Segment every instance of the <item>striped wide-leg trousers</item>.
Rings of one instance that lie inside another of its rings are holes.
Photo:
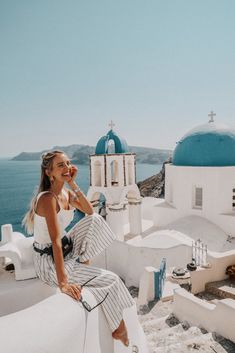
[[[93,277],[96,276],[92,281],[87,284],[87,288],[92,292],[98,302],[101,302],[108,292],[108,295],[101,305],[109,325],[112,332],[118,327],[123,317],[123,310],[134,305],[134,301],[120,278],[113,272],[80,263],[86,261],[97,255],[111,244],[116,237],[106,222],[102,217],[95,213],[95,214],[85,217],[76,224],[73,227],[66,235],[72,239],[73,243],[73,249],[71,253],[67,255],[64,261],[66,274],[70,283],[76,283],[81,285]],[[41,256],[38,252],[34,252],[34,260],[36,272],[40,279],[52,286],[58,285],[55,267],[51,256],[45,254]],[[38,248],[42,249],[52,244],[42,244],[34,243]]]

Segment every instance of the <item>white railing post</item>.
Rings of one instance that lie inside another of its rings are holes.
[[[195,264],[198,266],[205,266],[207,263],[207,245],[203,243],[200,239],[197,240],[192,242],[192,257],[195,261]]]

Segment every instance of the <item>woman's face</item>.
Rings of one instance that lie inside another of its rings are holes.
[[[53,179],[61,182],[65,182],[70,180],[71,178],[71,173],[70,175],[71,167],[71,163],[69,158],[64,154],[57,154],[53,160],[52,168],[50,171],[50,178],[54,178]]]

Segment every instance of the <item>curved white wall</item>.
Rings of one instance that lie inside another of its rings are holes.
[[[138,238],[141,244],[141,237],[136,237],[133,241],[129,241],[128,243],[116,240],[113,242],[107,250],[92,260],[92,264],[96,266],[105,267],[114,272],[124,279],[127,286],[133,285],[139,288],[139,282],[142,274],[146,266],[152,266],[158,268],[163,258],[166,258],[167,267],[171,267],[175,266],[180,267],[185,267],[186,264],[191,261],[191,246],[181,245],[170,248],[165,248],[163,249],[138,246]],[[122,254],[118,256],[117,254]]]
[[[4,316],[0,318],[0,335],[1,347],[4,347],[4,353],[39,353],[43,352],[52,353],[62,353],[66,352],[73,353],[89,353],[93,352],[100,353],[113,353],[113,340],[102,311],[101,309],[95,310],[87,315],[81,304],[62,293],[56,294],[26,309]],[[96,302],[92,294],[84,289],[84,296],[93,306]],[[100,335],[105,338],[101,344]],[[103,331],[99,333],[99,327],[102,327]]]

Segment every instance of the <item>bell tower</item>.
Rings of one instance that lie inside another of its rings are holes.
[[[99,212],[99,205],[102,204],[102,210],[105,206],[106,220],[111,228],[117,236],[117,240],[124,240],[124,235],[128,233],[134,235],[138,235],[142,233],[141,216],[141,197],[136,182],[136,174],[135,153],[130,153],[128,146],[125,140],[116,134],[113,129],[114,123],[112,122],[108,125],[112,128],[98,140],[96,147],[95,154],[90,156],[90,187],[88,191],[88,199],[97,205],[96,211]]]

